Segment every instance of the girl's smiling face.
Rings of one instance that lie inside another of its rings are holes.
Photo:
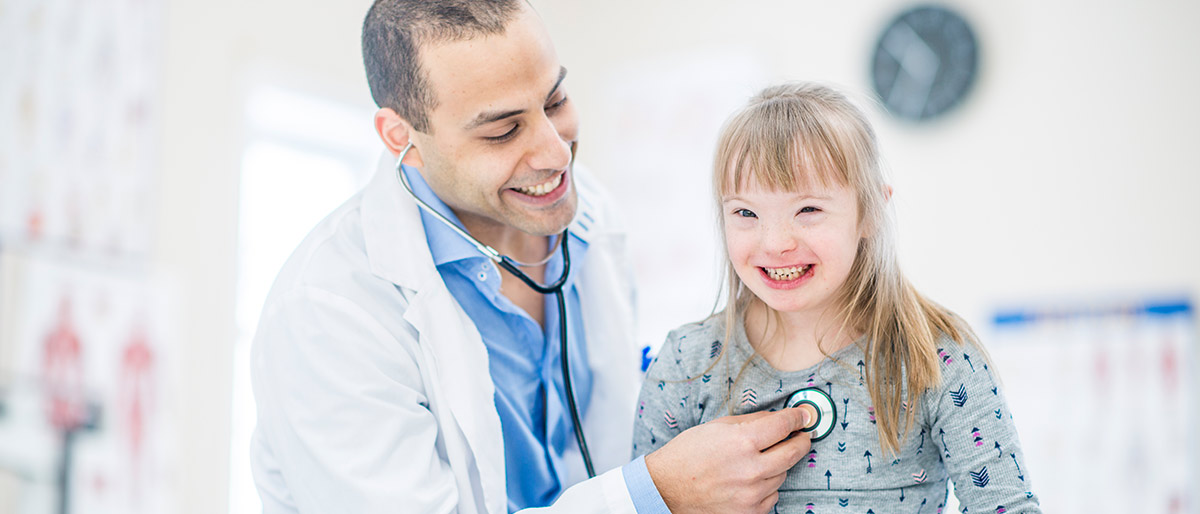
[[[722,198],[722,219],[729,259],[740,280],[765,304],[786,317],[797,317],[813,320],[830,309],[839,290],[849,275],[856,256],[861,237],[856,196],[850,187],[831,181],[826,187],[811,179],[796,191],[773,190],[751,180],[741,188]]]

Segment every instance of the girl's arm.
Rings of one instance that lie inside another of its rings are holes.
[[[942,382],[940,387],[930,391],[926,402],[931,430],[951,478],[955,485],[955,494],[961,504],[972,512],[1003,513],[1041,513],[1037,497],[1033,491],[1017,433],[995,372],[983,353],[972,345],[962,345],[945,338],[938,351],[942,361]]]
[[[633,457],[648,454],[661,447],[684,430],[700,423],[695,409],[691,408],[692,398],[698,397],[699,390],[689,381],[686,373],[676,361],[676,356],[681,354],[683,350],[677,331],[672,331],[660,348],[658,355],[648,369],[640,392],[635,416],[633,440]]]

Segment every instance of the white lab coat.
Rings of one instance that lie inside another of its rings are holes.
[[[416,204],[396,181],[392,160],[385,155],[371,184],[317,225],[287,261],[266,302],[252,350],[252,374],[259,419],[251,447],[252,467],[266,513],[505,513],[507,504],[504,447],[485,346],[476,327],[447,290],[433,263]],[[574,443],[565,458],[573,484],[547,512],[635,512],[619,466],[628,462],[638,382],[639,355],[634,344],[632,276],[627,265],[623,234],[613,232],[610,208],[585,171],[577,167],[575,181],[581,204],[570,231],[589,242],[586,263],[579,267],[578,284],[594,387],[583,425],[599,477],[588,481]]]

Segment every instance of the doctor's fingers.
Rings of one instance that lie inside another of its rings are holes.
[[[768,514],[774,511],[774,508],[778,502],[779,494],[777,490],[762,500],[758,506],[755,512],[763,514]]]
[[[764,451],[786,440],[790,435],[802,429],[807,423],[809,414],[803,409],[786,408],[776,412],[771,412],[740,424],[740,428],[751,431],[750,437],[757,448]]]
[[[762,488],[762,492],[765,496],[758,503],[753,512],[761,513],[765,514],[773,512],[779,498],[778,490],[783,484],[788,473],[785,470],[783,473],[765,478],[761,484]]]
[[[769,474],[785,473],[794,466],[809,453],[811,446],[811,433],[796,433],[789,439],[778,443],[762,452],[762,464]]]

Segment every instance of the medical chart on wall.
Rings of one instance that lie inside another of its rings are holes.
[[[1131,513],[1194,514],[1198,509],[1195,487],[1198,472],[1195,353],[1198,342],[1195,307],[1187,300],[1152,301],[1095,305],[1008,310],[996,314],[987,343],[1003,381],[1002,385],[1023,444],[1028,477],[1041,497],[1044,511],[1064,514]]]
[[[165,377],[169,348],[166,343],[168,299],[138,278],[78,268],[39,258],[23,264],[25,270],[14,331],[18,348],[5,401],[5,416],[0,421],[0,462],[23,473],[32,490],[44,490],[43,495],[24,495],[22,512],[51,512],[40,508],[59,501],[57,487],[38,487],[56,480],[64,450],[70,453],[68,484],[70,512],[105,513],[167,512],[166,496],[170,489],[168,462],[170,419]],[[64,448],[63,434],[71,432],[70,448]]]
[[[171,510],[166,437],[171,433],[169,407],[165,404],[170,346],[170,295],[151,274],[148,263],[154,231],[154,189],[159,171],[163,3],[155,0],[0,0],[0,213],[0,514],[165,512]]]
[[[4,0],[0,5],[0,136],[5,146],[0,158],[0,236],[7,244],[40,243],[109,256],[143,256],[149,250],[153,181],[157,156],[158,83],[161,66],[160,2],[133,0],[94,2],[75,0]]]

